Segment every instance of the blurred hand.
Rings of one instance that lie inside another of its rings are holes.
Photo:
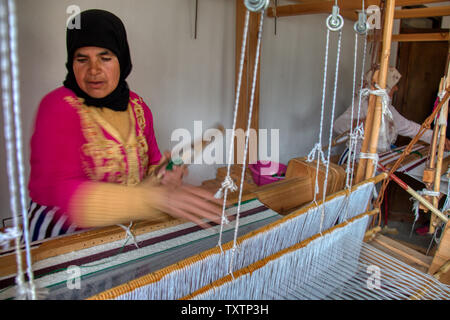
[[[183,177],[188,175],[188,170],[186,165],[178,166],[173,165],[172,170],[166,170],[165,166],[159,170],[156,174],[158,175],[162,174],[161,184],[174,187],[177,186],[181,186]],[[166,162],[170,161],[171,157],[171,153],[169,151],[165,151],[160,161],[160,163]]]
[[[213,194],[203,189],[190,185],[172,185],[162,185],[152,188],[153,191],[150,196],[152,197],[151,202],[155,208],[168,214],[176,218],[182,218],[193,222],[204,228],[212,227],[211,225],[201,220],[206,219],[219,224],[221,223],[222,207],[221,205],[222,201],[221,199],[215,199]]]

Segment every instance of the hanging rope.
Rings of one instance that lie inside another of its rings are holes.
[[[332,124],[330,125],[329,140],[327,158],[326,169],[323,189],[322,193],[322,197],[323,203],[325,203],[326,193],[328,183],[329,171],[331,152],[334,118],[335,114],[336,100],[338,80],[339,70],[340,57],[341,47],[342,31],[339,30],[338,43],[336,63],[335,74],[334,86],[333,91],[332,110],[330,122]],[[325,205],[322,208],[322,213],[320,225],[320,229],[322,233],[323,222],[325,214]]]
[[[341,45],[342,34],[341,30],[343,26],[344,22],[343,18],[339,15],[339,8],[336,1],[335,5],[333,6],[332,13],[327,19],[326,22],[327,29],[325,51],[324,66],[322,92],[321,112],[319,130],[319,140],[311,151],[308,156],[307,161],[311,162],[315,159],[317,159],[316,164],[316,173],[314,189],[315,189],[313,202],[317,204],[317,195],[319,192],[318,180],[320,163],[322,161],[326,166],[325,178],[324,180],[322,196],[323,201],[325,201],[329,170],[331,149],[332,143],[333,126],[335,110],[338,79]],[[330,33],[330,32],[331,31],[339,31],[338,38],[336,63],[331,116],[331,122],[328,147],[327,158],[325,158],[322,149],[322,143],[323,127],[325,108],[325,102],[327,78]],[[320,233],[322,229],[325,213],[325,209],[323,206],[320,224]]]
[[[319,174],[320,159],[323,163],[327,163],[323,153],[322,140],[323,127],[325,104],[326,89],[327,79],[328,57],[329,51],[329,45],[330,31],[331,30],[327,29],[326,42],[325,50],[324,67],[323,78],[322,91],[321,110],[319,130],[319,140],[311,151],[308,156],[307,161],[311,162],[317,159],[316,167],[315,186],[315,190],[313,200],[315,204],[317,199],[317,195],[319,192],[319,183],[318,178]],[[318,153],[316,158],[315,153]]]
[[[353,128],[354,108],[356,84],[356,71],[357,63],[358,41],[359,36],[364,36],[363,54],[362,61],[359,92],[361,92],[363,86],[367,44],[367,39],[368,25],[365,10],[364,0],[362,2],[362,9],[358,16],[358,21],[355,22],[354,27],[355,32],[354,63],[352,95],[352,104],[350,124],[349,145],[349,153],[346,172],[346,187],[350,190],[353,180],[353,171],[355,166],[356,156],[356,148],[359,141],[363,139],[364,131],[362,123],[359,124],[361,107],[362,97],[361,93],[358,96],[358,107],[356,127],[354,130]]]
[[[356,158],[356,149],[358,142],[363,140],[364,134],[364,127],[362,121],[360,124],[360,119],[362,99],[362,95],[360,93],[358,97],[358,102],[357,123],[355,131],[352,134],[351,138],[353,138],[353,150],[351,162],[352,162],[351,166],[352,170],[355,168]],[[362,89],[364,84],[364,74],[366,58],[367,48],[367,31],[364,35],[364,43],[363,56],[361,72],[360,79],[360,84],[359,93]],[[350,187],[353,183],[353,173],[350,178],[350,183],[349,181]],[[363,2],[363,13],[364,11],[364,0]],[[352,122],[353,124],[353,119]]]
[[[34,282],[30,245],[30,239],[28,231],[28,219],[26,207],[26,197],[23,160],[22,136],[20,116],[20,108],[18,70],[17,40],[16,25],[15,5],[13,0],[3,1],[0,2],[0,38],[3,110],[7,165],[7,171],[9,183],[10,199],[10,205],[13,217],[15,240],[15,248],[17,268],[16,282],[18,287],[17,299],[37,299],[36,288]],[[24,276],[22,256],[20,246],[21,239],[20,234],[19,211],[18,202],[21,206],[23,236],[25,243],[25,255],[27,266],[28,283],[25,282]],[[19,199],[17,199],[17,191],[19,194]]]
[[[240,95],[241,89],[243,72],[245,57],[247,40],[249,24],[250,12],[247,10],[246,12],[244,26],[241,48],[241,52],[239,64],[239,69],[237,82],[236,89],[236,94],[235,99],[233,120],[232,129],[231,144],[229,149],[227,169],[227,173],[221,188],[215,195],[216,198],[223,194],[222,213],[218,244],[222,251],[222,240],[223,228],[224,224],[227,220],[225,215],[228,190],[234,189],[235,184],[230,182],[232,179],[230,175],[233,151],[234,149],[234,142],[236,127],[237,117],[239,106]],[[229,187],[223,187],[225,183],[225,185]]]
[[[360,20],[354,24],[355,33],[354,64],[352,94],[352,102],[350,122],[350,129],[348,145],[348,154],[346,172],[346,188],[350,193],[353,180],[356,157],[356,149],[359,142],[364,136],[364,131],[363,124],[359,123],[361,104],[361,94],[358,95],[359,98],[356,127],[353,129],[353,124],[355,101],[356,79],[357,58],[358,46],[358,38],[361,33],[364,35],[364,43],[362,63],[360,79],[360,86],[359,91],[362,91],[366,56],[367,36],[367,23],[365,19],[364,8],[364,0],[363,3],[362,14],[360,14]],[[349,198],[348,196],[345,205],[345,220],[347,219],[348,213]],[[361,27],[363,23],[366,28]]]
[[[254,63],[252,83],[251,89],[250,102],[249,112],[246,133],[245,145],[243,159],[241,178],[239,192],[238,204],[235,223],[235,229],[232,249],[229,267],[229,272],[232,276],[232,270],[235,252],[237,247],[237,238],[239,226],[240,213],[242,197],[244,181],[248,149],[250,132],[253,109],[254,105],[254,101],[256,89],[256,83],[258,71],[260,56],[262,37],[263,30],[264,16],[265,10],[263,9],[260,14],[258,34],[256,50],[256,54]]]

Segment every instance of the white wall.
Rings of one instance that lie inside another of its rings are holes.
[[[280,18],[277,24],[277,36],[274,35],[274,19],[268,19],[266,25],[262,57],[262,72],[260,118],[260,128],[280,128],[280,161],[286,164],[290,158],[307,155],[318,140],[320,119],[326,38],[326,31],[325,22],[327,14]],[[342,34],[341,57],[338,81],[335,118],[343,112],[351,103],[354,53],[354,39],[353,22],[345,20]],[[326,110],[324,120],[323,147],[328,144],[337,47],[337,33],[331,33],[330,37],[329,60],[327,80]],[[360,46],[358,53],[360,59],[362,50]],[[368,66],[370,59],[368,54],[366,61]],[[356,74],[360,73],[359,67]],[[359,44],[363,43],[361,38]]]
[[[68,5],[77,4],[83,10],[91,8],[102,8],[117,14],[123,21],[127,30],[134,68],[128,80],[131,88],[143,97],[150,106],[154,115],[157,140],[162,150],[171,149],[176,143],[170,141],[171,134],[175,128],[185,128],[192,132],[194,120],[202,120],[205,128],[220,120],[226,128],[231,128],[234,97],[235,8],[233,0],[199,0],[198,40],[193,39],[194,0],[69,0],[17,0],[22,110],[26,160],[29,156],[28,144],[32,129],[33,118],[40,100],[46,93],[61,85],[66,73],[65,24],[67,18],[66,9]],[[286,163],[293,157],[306,155],[318,140],[324,52],[326,31],[324,23],[327,15],[313,15],[278,19],[278,35],[273,35],[274,19],[265,19],[261,77],[260,128],[280,129],[280,161]],[[340,114],[350,103],[353,66],[354,33],[351,22],[346,21],[343,31],[343,38],[336,114]],[[0,217],[9,217],[9,201],[4,154],[0,158]],[[336,42],[332,36],[330,58],[326,121],[324,140],[328,137]],[[192,165],[188,182],[196,184],[214,177],[216,166]]]

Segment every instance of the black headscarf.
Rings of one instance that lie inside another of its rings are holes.
[[[67,50],[67,61],[66,65],[68,73],[64,82],[64,86],[74,91],[77,96],[84,99],[86,104],[90,106],[103,107],[109,108],[118,111],[126,111],[129,99],[129,88],[125,80],[131,71],[132,65],[125,27],[120,19],[113,14],[107,11],[96,9],[91,9],[80,13],[80,28],[67,29],[67,36],[66,40]],[[118,85],[113,92],[103,98],[94,98],[85,93],[78,85],[73,70],[73,60],[75,51],[80,48],[87,46],[92,46],[104,48],[111,50],[118,58],[120,66],[120,77]]]

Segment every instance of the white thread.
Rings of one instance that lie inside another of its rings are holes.
[[[4,121],[4,128],[7,164],[7,171],[10,195],[10,205],[12,213],[14,227],[19,229],[19,222],[16,173],[16,165],[14,157],[13,128],[12,117],[10,108],[14,109],[18,99],[15,94],[11,100],[11,91],[17,90],[17,82],[10,78],[17,75],[16,66],[12,65],[15,61],[11,62],[10,59],[14,56],[14,52],[10,52],[15,48],[10,48],[7,38],[15,35],[14,31],[8,30],[15,27],[10,24],[11,21],[7,18],[14,15],[14,10],[8,11],[14,7],[7,8],[7,3],[1,0],[0,9],[0,40],[1,60],[2,86],[3,111]],[[21,238],[16,236],[15,243],[15,249],[17,269],[17,273],[16,282],[20,292],[28,293],[32,294],[26,298],[35,299],[34,288],[34,284],[31,288],[31,292],[27,291],[24,275],[22,257],[20,246]],[[30,284],[33,279],[31,270],[28,267],[29,276],[31,273]],[[27,262],[29,256],[27,251]],[[15,38],[10,39],[14,42]],[[27,213],[24,217],[27,218]]]
[[[319,128],[319,141],[314,147],[312,153],[308,154],[308,161],[313,161],[309,159],[314,159],[311,154],[314,154],[314,149],[318,154],[316,166],[315,189],[314,195],[313,202],[316,202],[319,191],[318,181],[320,162],[320,156],[325,161],[324,156],[323,158],[322,143],[323,121],[324,117],[325,101],[327,77],[328,59],[329,45],[330,31],[327,27],[326,43],[324,63],[323,81],[322,88],[322,93],[321,112]]]
[[[235,223],[235,230],[233,244],[233,248],[236,248],[237,242],[237,236],[239,227],[240,211],[244,181],[245,174],[249,140],[251,124],[254,102],[256,87],[256,81],[258,72],[259,60],[260,55],[262,38],[264,17],[265,10],[261,10],[260,17],[258,35],[255,60],[254,64],[252,86],[251,90],[249,112],[246,133],[245,145],[243,159],[241,178],[239,192],[238,205]],[[233,263],[235,250],[233,250],[231,255],[229,267],[229,273],[232,274]]]
[[[45,299],[48,295],[50,291],[46,288],[39,288],[31,287],[30,283],[28,282],[29,283],[24,283],[24,285],[20,287],[17,288],[15,295],[15,299],[18,300],[26,300],[30,297],[34,296],[34,300],[41,300]]]
[[[0,232],[0,246],[2,246],[4,250],[5,250],[9,249],[10,241],[21,237],[21,233],[20,229],[16,228],[8,228],[4,231],[6,232]]]
[[[378,167],[379,157],[377,153],[365,153],[361,152],[359,155],[359,158],[362,159],[369,159],[373,161],[374,170],[372,175],[375,176],[376,172]]]
[[[420,204],[419,200],[411,196],[408,200],[413,201],[413,206],[412,210],[414,214],[415,218],[412,227],[411,226],[410,236],[410,238],[415,227],[415,223],[416,223],[419,217],[419,212]],[[422,196],[440,197],[440,192],[437,192],[432,190],[428,190],[424,188],[424,189],[417,191],[417,193]]]
[[[236,95],[235,100],[233,121],[231,143],[229,151],[227,169],[227,177],[230,176],[231,167],[233,150],[234,150],[234,140],[236,128],[237,116],[239,107],[240,93],[242,82],[243,69],[245,58],[246,47],[249,24],[250,11],[246,10],[245,20],[244,24],[243,37],[241,45],[241,52],[237,84],[236,89]],[[222,216],[218,244],[222,252],[222,241],[223,225],[226,220],[225,215],[226,204],[228,192],[227,187],[224,191],[222,207]]]
[[[27,273],[29,280],[29,285],[31,292],[31,297],[33,300],[37,299],[35,290],[33,270],[32,269],[32,263],[30,241],[26,200],[26,193],[22,141],[22,127],[20,115],[21,114],[20,107],[19,69],[18,68],[17,38],[15,3],[13,0],[8,0],[9,13],[8,17],[10,37],[9,35],[10,47],[11,70],[12,76],[13,109],[16,143],[16,151],[18,171],[19,189],[20,194],[19,197],[22,209],[23,232],[23,236],[25,244],[25,249],[27,265]]]
[[[131,228],[133,224],[133,222],[130,222],[130,225],[127,227],[121,224],[118,224],[118,226],[119,226],[125,230],[126,234],[126,242],[130,239],[131,239],[136,247],[136,248],[140,248],[139,247],[137,243],[135,235],[132,233]]]
[[[382,107],[382,123],[384,120],[384,115],[389,116],[393,120],[393,116],[389,108],[390,102],[390,98],[388,93],[386,89],[384,89],[380,88],[378,84],[375,84],[376,90],[372,90],[368,88],[364,88],[362,89],[360,94],[364,96],[366,96],[370,94],[381,97]]]
[[[328,152],[327,157],[326,170],[323,188],[322,194],[323,192],[322,198],[323,202],[325,202],[327,186],[328,182],[329,171],[331,151],[332,140],[334,119],[336,103],[336,98],[338,81],[339,69],[340,57],[341,47],[342,31],[339,31],[338,42],[337,55],[336,62],[335,75],[333,93],[332,112],[330,122],[331,122],[330,127],[329,137]],[[323,222],[325,214],[325,206],[322,210],[322,215],[320,225],[320,229],[322,233]]]
[[[356,84],[356,74],[357,58],[358,38],[358,34],[359,33],[355,32],[355,37],[354,58],[353,73],[352,96],[352,102],[351,109],[349,143],[349,153],[347,158],[346,179],[346,188],[349,189],[351,188],[351,184],[350,180],[354,170],[350,167],[353,151],[353,144],[356,139],[355,133],[353,131],[353,126],[354,104],[354,100]]]
[[[446,126],[447,124],[447,117],[445,115],[446,108],[442,108],[440,111],[439,122],[439,126]],[[448,110],[447,108],[447,112],[448,114]]]
[[[349,156],[348,161],[351,161],[352,165],[351,164],[352,171],[355,167],[356,159],[356,148],[358,143],[357,139],[363,139],[364,135],[364,128],[363,123],[360,123],[360,119],[362,99],[362,95],[360,93],[358,97],[359,99],[358,104],[357,121],[357,125],[354,133],[355,135],[353,143],[354,143],[353,148],[353,152]],[[364,73],[366,56],[367,48],[367,31],[364,35],[364,43],[363,56],[361,72],[360,79],[360,91],[362,90],[364,81]],[[349,186],[353,185],[353,173],[350,178]],[[349,146],[349,152],[351,149]],[[351,121],[353,122],[353,118]],[[364,5],[363,10],[364,12]],[[349,142],[352,143],[352,141]]]
[[[226,189],[232,191],[230,192],[235,192],[238,188],[231,177],[228,175],[227,175],[221,185],[221,187],[216,193],[214,196],[217,200],[218,199],[222,198],[224,190]]]
[[[417,192],[422,195],[434,197],[438,197],[440,196],[440,192],[431,190],[423,189],[424,190]]]
[[[307,157],[307,161],[310,162],[314,161],[316,157],[316,152],[318,156],[318,159],[321,159],[323,163],[327,163],[327,160],[325,160],[325,156],[320,143],[316,143],[312,150],[310,152]]]
[[[358,110],[356,120],[357,118],[357,124],[355,130],[350,130],[349,149],[349,154],[347,159],[348,163],[347,175],[349,175],[348,188],[350,188],[353,183],[353,172],[355,167],[356,157],[356,149],[358,144],[358,140],[362,140],[364,136],[364,128],[363,123],[359,123],[360,119],[362,97],[360,93],[358,96]],[[360,76],[360,86],[359,91],[361,91],[363,87],[364,77],[365,62],[366,58],[367,44],[367,31],[364,35],[364,42],[362,64]],[[354,99],[352,98],[352,116],[350,121],[351,129],[353,126],[353,107]],[[355,31],[355,52],[357,49],[357,41],[359,34]],[[355,53],[355,62],[354,66],[355,70],[354,76],[356,75],[356,51]],[[351,96],[354,97],[354,93],[355,85],[356,80],[354,79],[353,95]],[[364,13],[364,3],[362,10]]]

